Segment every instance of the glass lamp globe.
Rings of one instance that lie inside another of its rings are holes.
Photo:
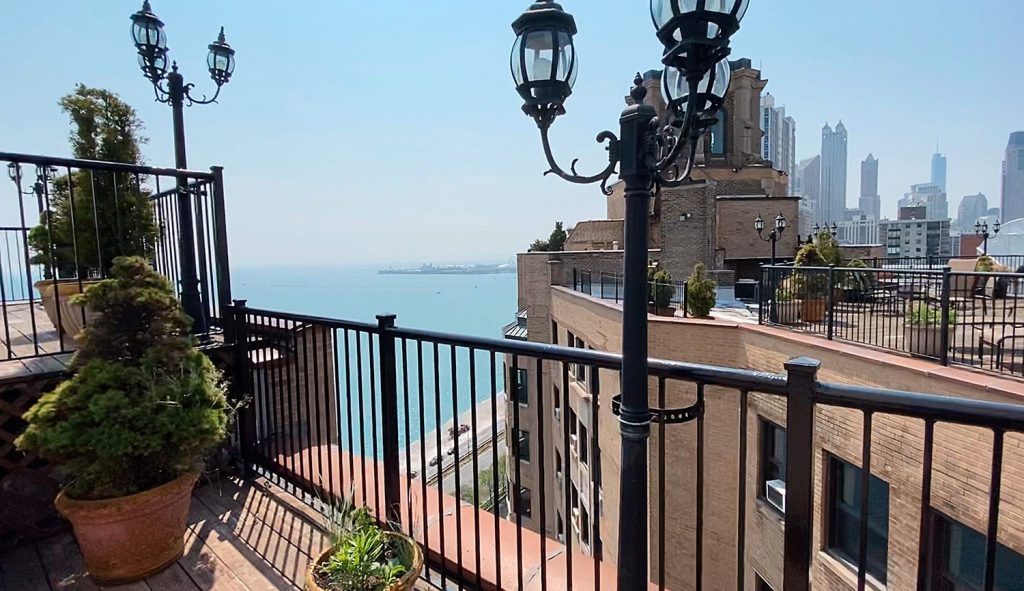
[[[716,114],[723,102],[731,81],[731,67],[727,59],[722,59],[710,70],[703,77],[697,85],[697,96],[695,100],[695,112],[710,118]],[[682,71],[672,66],[666,66],[662,78],[663,94],[670,108],[679,111],[685,111],[690,101],[689,92],[689,83]]]
[[[221,27],[217,40],[209,45],[208,64],[210,75],[217,85],[220,86],[228,82],[234,70],[235,64],[235,60],[234,56],[235,52],[226,41],[223,27]]]
[[[573,38],[577,31],[574,18],[555,2],[545,1],[532,4],[512,25],[517,37],[510,56],[511,73],[517,89],[524,101],[524,111],[535,117],[544,112],[552,112],[557,115],[564,112],[564,102],[571,93],[577,76],[578,64]]]

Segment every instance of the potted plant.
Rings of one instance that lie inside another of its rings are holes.
[[[672,277],[667,271],[661,270],[655,272],[653,268],[649,268],[648,272],[649,290],[649,312],[655,314],[665,316],[674,316],[675,311],[672,307],[672,299],[675,295],[675,288],[672,282]]]
[[[802,297],[802,302],[800,310],[800,317],[803,322],[813,323],[821,322],[824,317],[826,310],[827,275],[820,269],[828,264],[819,251],[816,244],[810,243],[803,246],[798,252],[794,261],[794,265],[799,268],[793,278],[798,292]],[[815,270],[806,268],[820,268]]]
[[[785,325],[796,325],[799,321],[799,316],[803,301],[796,297],[798,292],[794,286],[793,277],[783,281],[781,285],[776,289],[774,302],[776,311],[776,321]]]
[[[699,263],[694,266],[693,272],[687,280],[687,294],[686,301],[689,312],[696,318],[709,318],[716,301],[717,282],[707,277],[705,265]]]
[[[905,318],[905,331],[909,353],[934,358],[940,358],[942,351],[941,335],[942,325],[942,317],[941,310],[935,309],[923,302],[912,306],[907,312]],[[949,309],[948,325],[951,332],[956,323],[957,315],[955,309]]]
[[[365,507],[356,508],[351,501],[346,500],[337,506],[331,507],[328,513],[328,530],[330,534],[330,544],[312,563],[307,573],[305,587],[307,591],[407,591],[413,589],[424,567],[424,559],[421,548],[410,536],[381,528]]]
[[[110,277],[75,298],[98,317],[96,322],[83,331],[72,368],[75,375],[44,396],[24,415],[28,426],[15,444],[57,464],[66,484],[55,501],[58,511],[70,520],[90,574],[99,584],[119,584],[146,578],[174,562],[182,555],[189,502],[205,454],[224,438],[231,410],[220,382],[221,375],[205,355],[193,347],[189,332],[190,322],[177,301],[169,281],[153,271],[142,258],[126,257],[114,260]]]
[[[843,296],[841,300],[852,303],[863,303],[866,299],[866,293],[869,280],[866,271],[844,271],[839,280]],[[852,259],[846,266],[851,269],[867,269],[866,263],[860,259]]]
[[[52,179],[46,210],[41,213],[39,224],[30,230],[28,237],[32,263],[42,266],[45,276],[34,284],[48,317],[66,336],[74,339],[84,326],[93,321],[88,312],[74,303],[74,297],[108,274],[115,258],[119,256],[141,256],[151,261],[159,233],[148,197],[142,193],[138,179],[127,173],[97,173],[87,170],[70,171]],[[70,116],[73,128],[71,136],[72,152],[76,158],[138,164],[142,161],[140,144],[146,141],[138,135],[143,126],[133,108],[109,91],[78,85],[74,92],[60,99],[61,110]]]

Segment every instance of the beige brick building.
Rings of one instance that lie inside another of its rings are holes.
[[[784,519],[769,499],[767,483],[780,479],[777,462],[786,460],[773,446],[777,429],[785,429],[785,401],[768,395],[750,394],[744,422],[746,452],[741,459],[741,394],[734,390],[708,387],[706,392],[704,456],[703,577],[704,589],[735,589],[741,571],[746,589],[782,589]],[[529,398],[519,414],[532,417],[531,429],[544,429],[544,449],[533,440],[531,454],[545,453],[545,478],[541,480],[532,461],[533,528],[537,530],[539,488],[544,487],[546,534],[571,536],[572,546],[615,563],[617,548],[600,540],[616,540],[620,443],[617,418],[611,412],[610,398],[618,393],[618,374],[545,362],[529,380]],[[784,330],[725,320],[693,320],[650,316],[650,356],[780,373],[787,359],[804,356],[821,360],[820,380],[1016,403],[1021,402],[1024,386],[1019,382]],[[870,589],[917,590],[924,422],[879,413],[873,417],[868,568]],[[976,544],[987,523],[993,437],[991,431],[940,424],[936,427],[929,521],[933,522],[931,565],[936,577],[962,576],[959,587],[945,587],[932,580],[925,589],[969,588],[978,558]],[[855,589],[857,570],[850,555],[850,503],[859,493],[863,424],[862,412],[819,406],[816,412],[812,577],[814,589]],[[621,253],[607,252],[530,253],[519,257],[519,304],[528,313],[528,340],[621,352],[621,309],[617,304],[572,291],[568,270],[585,263],[597,266],[621,265]],[[663,551],[665,582],[669,589],[695,589],[696,481],[696,424],[692,423],[653,428],[650,446],[651,571],[656,580]],[[998,541],[1003,547],[996,580],[1024,582],[1024,437],[1012,433],[1006,436]],[[665,392],[667,407],[685,407],[694,403],[697,389],[691,384],[669,382]],[[664,513],[658,516],[659,490],[665,490]],[[652,380],[651,405],[658,406],[658,390]],[[745,524],[742,539],[738,534],[741,513]],[[567,429],[571,436],[568,449],[563,445]],[[660,472],[663,451],[665,470]]]

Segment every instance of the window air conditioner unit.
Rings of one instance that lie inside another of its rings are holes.
[[[766,482],[765,495],[768,503],[784,514],[786,506],[786,485],[784,481],[780,480],[774,480]]]

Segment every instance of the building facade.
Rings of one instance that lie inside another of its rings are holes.
[[[775,97],[768,93],[761,99],[761,126],[763,134],[762,141],[761,158],[771,163],[776,169],[781,170],[791,177],[796,170],[796,124],[794,119],[786,115],[785,106],[775,107]]]
[[[861,162],[860,196],[858,207],[868,219],[877,220],[881,218],[881,202],[878,190],[878,178],[879,164],[877,159],[870,153],[865,160]]]
[[[947,158],[942,154],[937,152],[932,156],[931,163],[931,173],[930,182],[938,186],[942,192],[946,192],[947,188],[947,167],[948,163]]]
[[[926,218],[934,220],[949,219],[949,211],[947,195],[937,183],[919,183],[911,186],[910,192],[906,193],[900,203],[900,208],[919,206],[925,206],[927,210]]]
[[[799,163],[795,177],[794,195],[801,197],[799,232],[804,235],[810,233],[813,226],[818,220],[818,211],[821,200],[821,155],[803,160]]]
[[[1011,134],[1006,150],[1003,164],[1002,183],[1001,215],[1004,221],[1012,221],[1017,219],[1024,218],[1024,131],[1018,131]]]
[[[968,233],[973,232],[974,224],[979,220],[988,214],[988,202],[987,198],[984,194],[980,194],[964,196],[962,199],[958,209],[957,221],[959,230],[964,233]]]
[[[843,245],[872,245],[881,244],[879,236],[879,228],[880,220],[869,218],[865,215],[857,219],[836,223],[837,231],[836,238],[839,243]]]
[[[881,220],[878,225],[879,241],[886,246],[886,257],[897,257],[951,256],[953,252],[949,219],[933,219],[926,216],[927,206],[900,208],[900,220]]]
[[[840,121],[834,130],[827,123],[822,131],[821,172],[821,197],[816,218],[816,224],[827,225],[842,220],[847,204],[847,182],[848,134],[844,124]]]

